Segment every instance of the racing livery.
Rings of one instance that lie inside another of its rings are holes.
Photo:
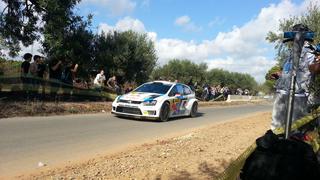
[[[195,117],[197,115],[198,105],[197,99],[195,97],[195,93],[186,85],[180,83],[176,83],[164,81],[154,81],[143,84],[131,92],[127,94],[123,95],[117,97],[112,104],[112,113],[118,116],[125,116],[137,118],[156,119],[156,120],[165,121],[172,117],[187,116]]]

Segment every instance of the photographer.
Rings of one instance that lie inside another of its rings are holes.
[[[300,61],[297,68],[296,75],[296,85],[295,96],[293,114],[293,121],[294,121],[304,116],[308,113],[308,97],[310,94],[309,88],[311,81],[311,73],[308,67],[313,63],[315,56],[312,49],[311,40],[305,40],[304,44],[301,52]],[[284,127],[286,118],[286,114],[288,110],[287,104],[288,100],[291,79],[291,75],[293,63],[293,58],[292,51],[283,65],[281,75],[279,76],[280,72],[272,77],[279,77],[276,84],[276,95],[273,108],[271,128],[273,130],[277,128]],[[302,31],[307,32],[311,31],[307,26],[300,24],[293,26],[292,31]]]

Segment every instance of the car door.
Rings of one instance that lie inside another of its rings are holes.
[[[183,85],[184,95],[186,99],[187,103],[186,101],[185,107],[188,106],[189,106],[190,101],[195,98],[195,96],[193,92],[190,88],[191,87],[189,87],[185,85]],[[186,114],[189,114],[191,109],[189,108],[188,110],[186,107]]]
[[[186,114],[186,104],[188,100],[184,93],[183,85],[179,84],[178,84],[174,86],[169,94],[171,110],[171,116],[178,116]]]

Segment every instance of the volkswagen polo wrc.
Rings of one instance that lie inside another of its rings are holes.
[[[174,117],[187,116],[194,117],[197,115],[198,105],[197,99],[195,97],[195,93],[187,85],[183,84],[164,81],[154,81],[143,84],[131,92],[117,97],[112,104],[112,113],[118,116],[124,116],[138,118],[153,119],[163,121],[167,121],[169,118]]]

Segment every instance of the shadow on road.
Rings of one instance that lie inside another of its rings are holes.
[[[167,123],[165,122],[163,122],[159,121],[155,119],[156,120],[148,119],[141,119],[132,117],[118,116],[117,117],[122,120],[137,121],[144,122],[159,123]],[[182,120],[184,120],[191,117],[185,116],[183,117],[178,117],[170,118],[167,122],[175,121]],[[198,117],[200,117],[204,116],[205,113],[198,112],[196,117],[194,117],[194,119]]]

